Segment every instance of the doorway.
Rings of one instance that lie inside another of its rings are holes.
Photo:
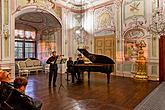
[[[113,61],[116,57],[116,48],[115,35],[111,35],[107,36],[98,36],[94,38],[94,45],[95,49],[94,50],[95,54],[98,54],[107,56],[113,59]]]

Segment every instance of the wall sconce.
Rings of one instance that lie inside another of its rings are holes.
[[[4,32],[4,38],[7,39],[8,39],[9,33],[8,35],[8,31]]]
[[[118,38],[117,43],[120,43],[120,40]]]

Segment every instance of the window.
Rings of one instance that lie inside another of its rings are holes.
[[[35,58],[35,43],[33,42],[25,42],[25,58]]]
[[[29,31],[19,30],[15,30],[15,59],[19,59],[30,58],[36,58],[36,48],[35,35],[36,37],[35,31]]]
[[[19,42],[15,42],[15,58],[18,59],[23,58],[23,42],[21,42],[17,41]]]

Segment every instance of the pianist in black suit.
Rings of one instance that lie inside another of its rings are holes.
[[[67,67],[66,72],[67,76],[67,81],[71,81],[68,79],[69,77],[68,78],[69,74],[69,73],[73,73],[74,68],[73,67],[73,62],[72,57],[69,57],[68,61],[67,62]]]
[[[72,57],[69,57],[68,61],[67,62],[67,72],[72,73],[73,69],[72,67],[73,63]]]
[[[74,74],[76,74],[78,84],[80,81],[81,83],[80,73],[83,72],[79,69],[77,68],[73,71],[75,71]],[[84,64],[84,62],[81,54],[78,54],[77,62],[76,60],[74,63],[75,64]]]

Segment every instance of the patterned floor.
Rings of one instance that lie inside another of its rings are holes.
[[[152,92],[138,105],[136,106],[134,110],[165,110],[165,82],[162,83]]]

